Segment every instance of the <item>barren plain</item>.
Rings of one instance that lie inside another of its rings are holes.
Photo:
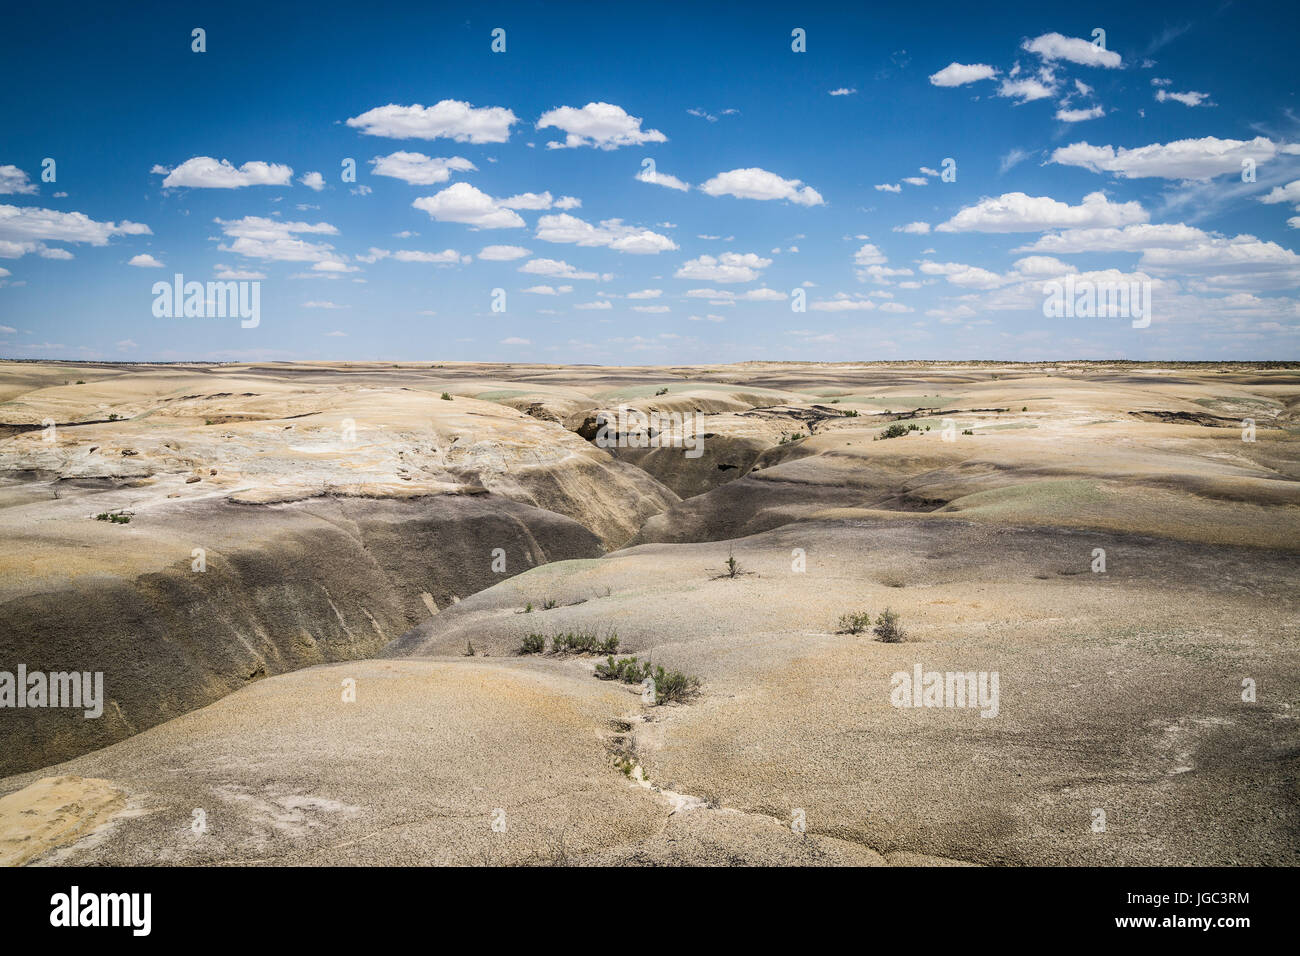
[[[1300,862],[1300,367],[1284,363],[912,363],[647,367],[407,363],[156,365],[0,362],[0,672],[103,674],[102,715],[66,707],[0,705],[0,864],[374,864],[1251,865]],[[701,451],[593,442],[601,412],[701,414]],[[997,675],[997,706],[899,706],[897,675],[924,672]],[[580,646],[617,639],[616,658],[634,656],[687,679],[680,699],[659,699],[637,682],[598,679],[607,659]],[[842,618],[896,612],[907,639],[886,643]]]

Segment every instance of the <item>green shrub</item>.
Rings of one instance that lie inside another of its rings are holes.
[[[521,655],[532,654],[540,654],[544,652],[545,648],[545,637],[541,634],[531,633],[524,638],[519,652]]]
[[[870,612],[864,611],[863,612],[847,613],[841,616],[838,623],[838,633],[859,634],[871,626],[872,618]]]
[[[104,512],[96,515],[96,520],[106,521],[113,523],[125,524],[130,522],[131,516],[128,514],[120,512]]]
[[[973,436],[974,432],[970,429],[963,429],[961,435],[969,435]]]
[[[445,391],[441,393],[441,399],[448,401],[454,400],[449,392]]]
[[[559,654],[611,654],[617,651],[619,640],[616,634],[610,633],[607,637],[601,638],[595,632],[578,631],[553,634],[552,639],[552,652]]]
[[[899,619],[898,615],[887,607],[877,618],[876,625],[873,630],[878,640],[887,643],[897,643],[906,640],[906,633],[898,623]]]
[[[656,705],[672,701],[685,701],[696,695],[700,687],[700,679],[677,671],[669,671],[661,666],[652,666],[650,662],[639,662],[636,657],[617,659],[610,655],[605,662],[596,664],[595,677],[605,680],[615,680],[628,684],[639,684],[649,677],[654,681]]]
[[[556,608],[558,605],[557,599],[549,598],[543,602],[542,607],[543,610],[548,610]]]
[[[668,392],[668,387],[662,387],[656,391],[655,395],[658,396],[666,395]]]
[[[878,437],[881,439],[888,439],[905,436],[910,430],[908,426],[895,422],[885,428]]]

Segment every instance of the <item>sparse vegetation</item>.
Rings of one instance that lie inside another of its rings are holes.
[[[619,644],[618,636],[612,632],[603,638],[593,632],[580,630],[553,634],[551,638],[551,652],[555,654],[602,654],[609,655],[616,652]],[[530,633],[523,639],[519,654],[542,654],[546,652],[546,636],[540,633]]]
[[[1022,408],[1022,412],[1027,412],[1028,410],[1027,406],[1023,406]]]
[[[85,380],[78,379],[78,380],[74,383],[78,385],[85,384]]]
[[[556,608],[558,604],[557,600],[553,598],[547,598],[542,605],[542,610],[548,610]]]
[[[876,624],[873,630],[878,641],[887,643],[897,643],[906,640],[906,633],[899,623],[899,615],[886,607],[877,618]]]
[[[734,555],[734,551],[729,550],[729,556],[726,562],[726,576],[733,579],[743,572],[744,570],[737,560]]]
[[[449,392],[443,391],[441,394],[441,399],[447,401],[452,401],[453,399]]]
[[[640,663],[636,657],[617,659],[610,655],[606,661],[596,665],[595,676],[604,680],[615,680],[628,684],[639,684],[649,677],[654,681],[656,705],[674,701],[679,702],[687,700],[697,694],[701,683],[699,678],[687,675],[679,671],[669,671],[661,666],[653,666],[649,661]]]
[[[970,429],[963,429],[961,435],[972,435],[973,437],[974,432]]]
[[[123,416],[116,413],[110,413],[108,417],[108,421],[112,422],[114,421],[123,420]]]
[[[103,512],[96,515],[96,520],[107,521],[112,523],[123,524],[129,523],[132,516],[128,513],[118,511],[116,512]]]
[[[838,623],[838,633],[860,634],[872,625],[872,617],[869,611],[847,613],[841,616]]]
[[[533,612],[533,604],[530,602],[528,602],[522,612],[526,614]]]
[[[471,641],[467,639],[467,643],[465,653],[464,651],[464,656],[469,657],[475,656],[476,652],[473,646]]]
[[[859,417],[859,411],[854,409],[844,410],[844,417],[853,418]]]
[[[886,427],[878,436],[879,439],[888,439],[905,436],[912,429],[900,423],[896,422]]]
[[[659,396],[665,395],[669,392],[667,387],[662,387],[655,392],[655,396]]]

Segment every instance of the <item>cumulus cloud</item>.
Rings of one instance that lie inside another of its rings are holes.
[[[1100,105],[1084,109],[1059,109],[1055,115],[1056,120],[1064,122],[1073,123],[1102,117],[1106,114],[1104,110]]]
[[[500,107],[477,108],[466,102],[447,99],[428,107],[418,104],[403,106],[392,104],[372,109],[346,121],[348,126],[359,129],[364,134],[399,139],[425,139],[448,138],[458,142],[481,143],[502,143],[508,141],[511,126],[519,120],[511,110]]]
[[[895,226],[892,231],[912,234],[925,234],[929,233],[931,228],[929,223],[921,221],[915,221],[902,226]]]
[[[1224,139],[1209,136],[1199,139],[1188,139],[1133,148],[1089,145],[1086,141],[1055,149],[1050,159],[1051,163],[1081,167],[1098,173],[1109,172],[1121,178],[1162,178],[1178,180],[1203,180],[1231,173],[1240,174],[1243,159],[1251,159],[1258,163],[1271,159],[1277,152],[1276,144],[1263,136],[1247,141]]]
[[[641,130],[642,119],[630,115],[618,105],[602,102],[590,102],[580,109],[564,106],[543,113],[536,123],[536,129],[556,128],[567,134],[564,143],[548,142],[548,148],[573,148],[588,146],[609,151],[624,146],[667,141],[667,137],[658,130]]]
[[[114,236],[152,234],[149,226],[125,220],[119,223],[96,221],[79,212],[66,212],[36,207],[20,207],[0,204],[0,258],[17,258],[32,252],[47,258],[72,258],[72,254],[63,249],[46,247],[45,241],[84,243],[94,246],[104,246]]]
[[[829,312],[844,311],[867,311],[876,309],[878,304],[866,298],[850,296],[846,293],[838,293],[829,300],[816,300],[809,303],[808,308],[814,311],[825,311]]]
[[[337,235],[338,229],[329,223],[286,222],[263,217],[248,216],[237,220],[215,220],[222,228],[223,234],[234,242],[220,244],[219,249],[248,257],[277,261],[313,262],[319,272],[345,268],[343,257],[334,252],[331,245],[297,238],[299,234],[312,235]]]
[[[753,254],[724,253],[718,257],[702,255],[683,264],[675,274],[677,278],[692,279],[724,283],[747,282],[759,278],[761,270],[771,265],[772,260]]]
[[[1007,283],[1001,275],[979,267],[958,263],[941,263],[926,260],[920,263],[919,268],[922,273],[928,275],[942,276],[950,283],[962,287],[980,289],[994,289]]]
[[[998,71],[993,67],[986,64],[972,64],[968,65],[954,62],[941,70],[929,76],[929,82],[933,85],[941,87],[955,87],[982,80],[994,78]]]
[[[1300,204],[1300,180],[1295,180],[1283,186],[1274,187],[1268,194],[1260,199],[1261,203],[1271,204],[1287,202]]]
[[[650,254],[678,249],[677,244],[667,237],[649,230],[624,225],[621,219],[604,220],[597,226],[566,213],[540,217],[535,237],[540,240],[559,243],[571,243],[583,246],[603,246],[622,252],[637,254]]]
[[[1195,107],[1208,104],[1209,94],[1194,91],[1182,92],[1170,92],[1160,88],[1155,94],[1155,99],[1159,102],[1174,101],[1189,107]]]
[[[38,192],[37,185],[29,182],[27,172],[13,165],[0,165],[0,194],[34,194]]]
[[[128,265],[133,266],[147,268],[162,268],[164,264],[151,255],[142,253],[133,257],[128,261]]]
[[[299,179],[299,183],[315,191],[322,191],[325,187],[325,182],[323,176],[320,172],[313,171],[307,173]]]
[[[627,299],[648,299],[657,298],[662,295],[662,290],[658,289],[646,289],[640,291],[632,292],[627,294]]]
[[[699,189],[712,196],[730,195],[739,198],[763,200],[784,199],[801,205],[812,206],[825,204],[822,196],[810,186],[803,186],[800,179],[785,179],[772,172],[755,167],[732,170],[718,174],[701,185]]]
[[[602,277],[595,273],[580,271],[570,264],[561,260],[541,258],[530,260],[518,270],[524,273],[580,280],[595,280]]]
[[[453,172],[477,170],[473,163],[463,157],[431,157],[418,152],[398,151],[386,156],[376,156],[370,160],[373,174],[398,179],[413,185],[434,185],[448,181]]]
[[[1148,215],[1139,202],[1113,203],[1100,191],[1086,195],[1080,205],[1075,206],[1047,197],[1032,197],[1020,191],[980,200],[976,205],[965,207],[949,220],[935,228],[941,232],[982,232],[999,233],[1029,231],[1043,231],[1066,228],[1089,228],[1125,225],[1147,221]]]
[[[538,285],[523,289],[523,292],[527,293],[543,295],[552,295],[566,294],[573,291],[573,286],[567,285],[562,285],[557,288],[549,285]]]
[[[462,223],[477,229],[504,228],[518,228],[526,226],[524,220],[515,212],[470,184],[461,182],[454,184],[432,196],[421,197],[413,201],[412,206],[425,212],[435,220]]]
[[[1119,252],[1137,252],[1156,247],[1182,247],[1197,243],[1208,236],[1201,230],[1181,223],[1165,224],[1140,223],[1119,228],[1098,228],[1068,229],[1062,232],[1042,236],[1033,243],[1013,250],[1019,252],[1049,252],[1059,254],[1114,251]]]
[[[1122,59],[1119,54],[1105,49],[1087,40],[1069,37],[1053,32],[1022,41],[1022,48],[1048,61],[1064,60],[1078,64],[1106,68],[1119,68],[1122,64]]]
[[[293,171],[290,166],[251,160],[236,168],[225,158],[219,161],[211,157],[199,156],[187,160],[179,166],[169,172],[159,165],[153,168],[154,174],[167,173],[162,184],[163,188],[240,188],[257,185],[290,185]]]
[[[897,184],[876,184],[873,188],[878,191],[897,193],[901,193],[901,185]]]
[[[690,188],[689,184],[674,176],[649,168],[644,168],[635,176],[636,180],[647,183],[654,184],[681,191],[686,191]]]
[[[1022,104],[1053,96],[1056,90],[1055,86],[1033,77],[1015,79],[1005,79],[1000,83],[997,94],[999,97],[1016,99],[1018,103]]]
[[[510,245],[490,245],[483,248],[478,255],[478,259],[493,261],[509,261],[525,257],[531,254],[530,250],[522,247]]]

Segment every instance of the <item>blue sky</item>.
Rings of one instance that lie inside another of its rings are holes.
[[[306,359],[479,360],[652,364],[748,360],[1029,359],[1296,359],[1300,331],[1300,105],[1296,101],[1296,13],[1281,4],[999,4],[996,11],[908,3],[886,12],[865,4],[685,6],[516,4],[494,6],[319,4],[284,12],[264,3],[186,5],[22,5],[7,11],[0,46],[0,356],[165,361]],[[261,282],[261,324],[242,329],[238,318],[155,318],[153,285],[179,274],[200,283],[223,277]],[[1150,282],[1153,322],[1140,329],[1124,317],[1045,318],[1042,284],[1070,273],[1082,282]],[[192,52],[193,28],[206,30],[206,52]],[[791,50],[793,29],[806,31],[806,53]],[[491,51],[493,29],[505,29],[505,53]],[[346,158],[356,160],[356,182],[340,178]],[[53,183],[41,180],[45,158],[55,160]],[[505,290],[505,312],[491,310],[496,289]]]

